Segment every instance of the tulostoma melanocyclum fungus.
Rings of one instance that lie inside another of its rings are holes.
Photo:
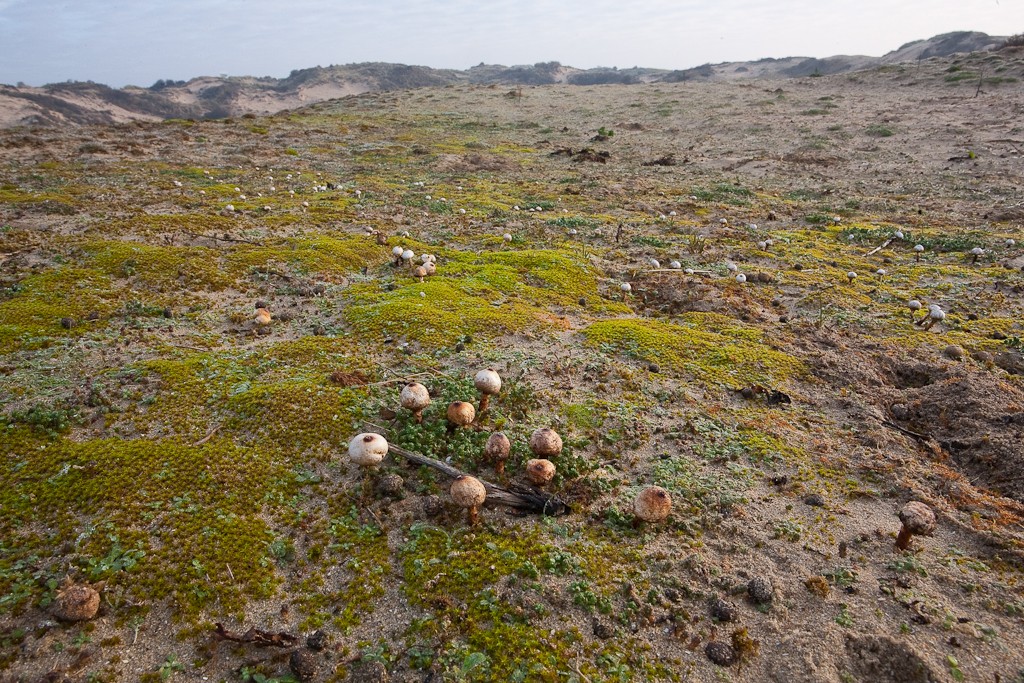
[[[402,407],[412,411],[413,416],[417,423],[422,423],[422,416],[423,410],[429,406],[431,402],[429,392],[425,386],[417,382],[410,382],[404,386],[401,392],[400,399]]]
[[[922,306],[921,302],[917,299],[908,301],[908,307],[910,311],[911,322],[916,322],[915,318],[917,311],[921,310]]]
[[[57,593],[52,609],[54,616],[59,620],[65,622],[75,622],[92,620],[97,614],[100,604],[100,593],[91,586],[72,583],[69,578]]]
[[[505,463],[509,457],[511,449],[511,443],[507,436],[501,432],[494,432],[488,439],[485,446],[485,455],[489,461],[494,463],[495,472],[499,475],[503,475]]]
[[[666,490],[658,486],[648,486],[641,491],[634,500],[634,512],[637,519],[643,522],[654,523],[659,522],[667,518],[670,514],[672,505],[671,498]]]
[[[449,433],[453,432],[456,428],[468,426],[475,421],[476,413],[474,406],[470,403],[465,401],[456,401],[449,404],[447,411],[448,429]]]
[[[925,251],[925,247],[921,244],[914,245],[914,250],[917,262],[919,262],[924,251]]]
[[[929,506],[921,502],[913,501],[903,506],[898,515],[902,525],[896,541],[896,547],[900,550],[906,550],[910,547],[913,535],[920,535],[931,536],[935,528],[935,515]]]
[[[928,314],[915,324],[921,325],[925,330],[929,330],[935,323],[943,321],[945,319],[946,315],[938,305],[932,304],[929,308]]]
[[[973,247],[970,252],[972,256],[971,261],[972,265],[977,262],[978,258],[984,254],[984,250],[980,247]]]
[[[371,489],[371,476],[376,470],[388,452],[389,444],[383,436],[373,433],[361,433],[352,438],[348,447],[349,460],[358,466],[364,472],[363,489],[363,495],[368,496]]]
[[[563,447],[563,443],[561,437],[555,430],[548,428],[542,428],[534,431],[531,436],[529,442],[529,447],[532,453],[539,458],[550,458],[558,456],[561,452]]]
[[[268,309],[262,306],[258,305],[257,306],[254,319],[257,328],[264,328],[270,325],[272,321],[272,315]]]
[[[546,459],[539,458],[529,460],[526,464],[525,472],[527,480],[535,487],[542,488],[552,481],[556,473],[556,467],[552,462]]]
[[[489,368],[478,371],[474,378],[474,383],[476,388],[481,394],[478,413],[482,414],[488,409],[490,397],[499,393],[502,385],[502,381],[500,375],[494,370]]]
[[[467,510],[467,522],[471,527],[478,522],[478,510],[486,499],[486,487],[477,479],[468,475],[461,475],[454,480],[450,487],[450,494],[454,502]]]

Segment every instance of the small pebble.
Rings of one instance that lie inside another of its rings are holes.
[[[726,667],[735,663],[736,659],[736,654],[731,645],[722,641],[710,641],[705,648],[705,653],[709,660],[715,664],[721,666]]]
[[[318,655],[312,651],[307,649],[299,649],[292,653],[289,660],[289,666],[299,681],[304,683],[312,680],[317,676],[320,666]]]
[[[720,622],[735,622],[738,616],[737,610],[734,606],[720,598],[715,598],[710,605],[710,614],[712,618]]]
[[[808,495],[804,500],[804,503],[809,506],[816,507],[824,507],[826,504],[824,497],[817,493]]]
[[[772,601],[774,592],[772,584],[768,578],[758,576],[750,580],[747,587],[748,594],[752,601],[758,604],[766,604]]]
[[[658,364],[654,363],[649,363],[648,368],[649,372],[657,374],[658,373],[660,373],[660,367]]]
[[[606,621],[598,618],[594,618],[592,626],[593,634],[599,638],[604,639],[608,639],[614,636],[614,627]]]
[[[964,349],[957,345],[948,345],[943,351],[943,355],[950,360],[962,360],[965,354]]]

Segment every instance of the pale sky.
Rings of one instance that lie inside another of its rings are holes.
[[[582,68],[598,66],[684,68],[710,63],[790,56],[824,57],[839,54],[881,55],[911,41],[962,29],[1007,36],[1024,32],[1024,0],[591,0],[544,2],[537,0],[436,0],[432,2],[385,0],[0,0],[0,83],[37,85],[68,80],[90,80],[118,87],[128,84],[149,86],[158,79],[184,80],[205,75],[285,76],[293,69],[378,60],[461,70],[480,63],[512,65],[551,61]]]

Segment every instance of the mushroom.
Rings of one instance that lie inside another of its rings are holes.
[[[256,308],[255,319],[256,325],[261,328],[270,325],[272,318],[272,314],[264,307],[260,306]]]
[[[486,487],[477,479],[468,475],[461,475],[454,480],[450,487],[450,494],[454,502],[459,506],[467,509],[467,521],[470,526],[477,524],[479,506],[483,504],[486,498]]]
[[[488,409],[490,396],[498,394],[501,388],[502,382],[498,373],[492,369],[484,369],[476,373],[474,380],[475,387],[480,392],[481,396],[479,406],[479,412],[482,414]]]
[[[887,273],[886,269],[880,268],[878,269],[877,269],[875,273],[880,277],[884,277]]]
[[[427,269],[422,265],[416,267],[414,271],[414,276],[418,278],[419,282],[423,282],[425,277],[429,274]]]
[[[857,276],[857,273],[854,271],[849,271],[846,275],[848,279],[849,283],[853,284],[852,283]]]
[[[509,458],[511,446],[510,440],[503,432],[495,432],[489,437],[485,447],[485,454],[488,460],[495,463],[495,472],[501,476],[504,472],[505,461]]]
[[[397,268],[401,263],[402,255],[404,253],[404,249],[400,246],[395,246],[392,250],[392,254],[395,258],[394,264]]]
[[[526,464],[525,474],[528,481],[533,485],[539,488],[542,488],[552,481],[556,472],[556,467],[552,462],[546,459],[531,459]]]
[[[661,521],[667,518],[671,511],[672,504],[670,495],[666,490],[658,486],[648,486],[641,491],[634,500],[634,511],[637,518],[642,521],[652,523]]]
[[[415,253],[410,249],[405,249],[401,255],[402,260],[412,268],[413,266],[413,260]]]
[[[401,406],[413,412],[413,416],[417,423],[422,423],[422,413],[425,408],[429,406],[431,402],[429,392],[425,386],[417,382],[410,382],[403,387],[400,396]]]
[[[914,251],[916,254],[916,261],[919,262],[922,254],[925,249],[922,244],[918,244],[914,246]]]
[[[532,453],[541,458],[548,458],[557,456],[561,453],[563,445],[562,440],[558,433],[554,430],[549,428],[542,428],[534,431],[531,436],[529,442],[529,447]]]
[[[902,525],[896,541],[896,547],[901,550],[909,549],[913,535],[923,535],[930,536],[935,530],[935,515],[929,506],[921,502],[913,501],[903,506],[898,515]]]
[[[768,245],[766,241],[761,241],[757,242],[757,248],[763,251],[767,251],[768,247]]]
[[[899,239],[904,239],[904,234],[901,230],[897,230],[894,234],[894,238]]]
[[[435,261],[431,260],[426,263],[421,267],[425,269],[427,276],[432,276],[436,274],[436,265]]]
[[[928,315],[920,320],[917,324],[922,325],[923,329],[928,330],[937,322],[943,321],[946,316],[939,306],[933,304],[929,308]]]
[[[746,282],[747,278],[744,273],[740,273],[736,275],[735,279],[737,283],[742,284]]]
[[[64,587],[58,592],[53,604],[53,614],[59,621],[70,622],[87,621],[93,619],[98,612],[100,601],[100,596],[97,590],[88,585],[72,584],[69,579]]]
[[[916,312],[920,310],[922,306],[921,302],[917,300],[910,300],[908,303],[908,307],[911,312],[911,320],[915,321]]]
[[[726,265],[727,270],[731,273],[734,273],[738,271],[738,267],[735,263],[729,262],[727,262]]]
[[[669,267],[672,269],[681,269],[681,264],[678,260],[674,260],[670,262]]]
[[[984,254],[984,250],[980,247],[973,247],[970,252],[972,256],[971,263],[976,263],[978,258]]]
[[[450,404],[447,409],[448,431],[452,432],[455,428],[467,426],[473,423],[475,419],[475,410],[471,402],[459,401],[455,401]]]
[[[1010,248],[1014,247],[1016,245],[1016,241],[1012,238],[1008,238],[1005,242],[1005,245]]]
[[[627,296],[629,295],[632,290],[631,283],[625,282],[620,284],[620,289],[622,293],[623,301],[625,301]]]
[[[375,469],[387,454],[389,445],[386,439],[381,435],[373,433],[364,433],[356,435],[350,442],[348,449],[349,459],[357,465],[368,470]]]

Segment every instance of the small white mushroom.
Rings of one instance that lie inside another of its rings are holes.
[[[855,271],[849,271],[846,275],[848,279],[848,280],[851,284],[855,278],[856,280],[857,274]]]
[[[735,263],[729,262],[727,262],[726,265],[727,270],[731,273],[734,273],[738,271],[738,267]]]
[[[984,250],[980,247],[973,247],[970,252],[972,256],[971,263],[975,263],[979,257],[984,254]]]
[[[920,262],[921,255],[925,250],[924,246],[921,244],[916,244],[913,249],[916,255],[916,261]]]
[[[357,465],[363,468],[373,469],[382,461],[388,452],[389,444],[383,436],[373,433],[363,433],[355,436],[350,442],[348,448],[349,459]]]
[[[902,231],[898,230],[894,233],[894,237],[897,239],[904,239],[904,234]]]
[[[489,368],[478,371],[474,378],[474,382],[476,389],[480,392],[481,396],[478,412],[482,414],[488,409],[490,397],[499,393],[502,385],[502,381],[500,375],[494,370]]]
[[[648,262],[651,267],[656,268],[660,268],[660,263],[657,259],[653,258],[650,258]]]
[[[513,239],[512,235],[508,233],[505,233],[503,237],[504,241],[508,243],[512,241]]]
[[[735,278],[736,282],[742,284],[746,282],[747,281],[747,277],[742,273],[738,273]]]
[[[672,269],[679,269],[681,268],[681,264],[678,260],[674,260],[669,263],[669,267]]]
[[[477,479],[468,475],[461,475],[452,482],[450,489],[450,495],[457,506],[467,509],[467,523],[472,526],[477,523],[479,506],[486,501],[486,487]]]

